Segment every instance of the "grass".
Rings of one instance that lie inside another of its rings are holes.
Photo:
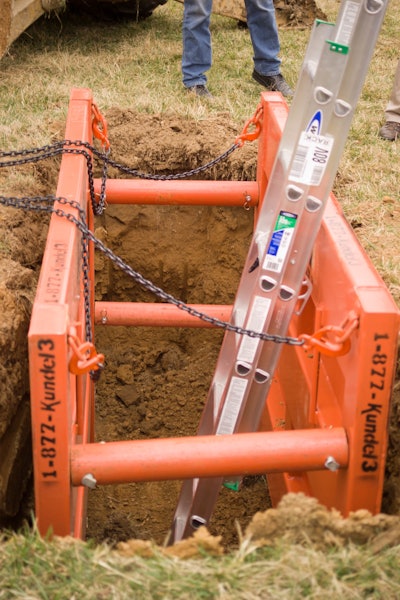
[[[203,552],[200,557],[183,560],[164,555],[158,548],[153,548],[153,556],[145,558],[139,555],[124,556],[104,545],[95,546],[67,538],[57,538],[51,543],[45,541],[34,531],[27,531],[21,534],[6,535],[0,544],[0,566],[1,580],[0,599],[48,600],[131,599],[149,600],[220,599],[251,600],[312,598],[323,600],[377,598],[388,600],[398,598],[400,594],[400,555],[398,547],[387,549],[375,555],[370,548],[350,545],[323,552],[310,546],[280,543],[275,546],[255,547],[245,539],[237,551],[218,557]]]
[[[18,39],[0,62],[0,147],[5,150],[41,146],[63,132],[71,87],[90,87],[102,112],[114,106],[149,114],[164,113],[176,115],[182,119],[202,120],[217,116],[237,123],[239,129],[253,113],[259,101],[260,89],[251,79],[252,51],[248,33],[237,28],[235,22],[214,15],[212,22],[214,63],[209,76],[209,84],[217,100],[211,104],[203,103],[183,93],[180,70],[182,4],[170,1],[143,23],[101,22],[64,15],[40,20]],[[288,599],[308,597],[322,599],[373,598],[392,599],[400,597],[400,546],[374,554],[370,548],[349,545],[327,551],[282,542],[276,546],[256,549],[244,541],[239,549],[221,557],[213,557],[205,553],[202,560],[179,560],[156,551],[152,558],[123,557],[106,546],[96,546],[67,539],[43,541],[34,530],[5,536],[0,544],[0,599],[88,599],[159,598],[164,600],[180,598]],[[391,88],[398,56],[398,28],[400,5],[391,1],[374,55],[342,159],[334,190],[359,239],[399,303],[400,299],[400,278],[398,254],[400,204],[399,191],[399,143],[384,142],[377,135]],[[309,36],[308,30],[281,30],[283,73],[294,86]],[[34,184],[31,173],[20,175],[12,170],[0,183],[0,193],[23,186],[29,191]],[[324,0],[330,19],[334,18],[338,2]]]

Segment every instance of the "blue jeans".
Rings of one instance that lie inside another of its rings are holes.
[[[210,29],[210,18],[212,10],[212,0],[184,0],[184,10],[182,31],[183,39],[182,70],[183,83],[187,87],[206,84],[207,80],[205,73],[212,67],[212,51]],[[253,59],[255,71],[263,75],[275,75],[279,73],[281,62],[278,57],[280,47],[273,0],[245,0],[247,15],[247,21],[254,53]]]

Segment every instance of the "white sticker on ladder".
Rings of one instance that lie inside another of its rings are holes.
[[[337,32],[335,41],[336,43],[348,46],[350,44],[353,31],[361,4],[361,3],[353,1],[348,1],[345,5],[342,18]]]
[[[247,329],[262,333],[264,326],[271,304],[271,299],[259,296],[255,296],[248,321],[246,325]],[[248,336],[242,336],[242,338],[237,358],[238,361],[242,361],[250,363],[253,363],[260,340],[259,338],[252,338]]]
[[[315,135],[310,132],[302,131],[293,161],[289,177],[290,181],[298,182],[308,186],[318,186],[321,182],[333,147],[334,139],[323,135]]]
[[[220,422],[216,431],[216,435],[232,434],[234,431],[239,413],[244,397],[248,381],[238,377],[232,377],[227,394],[224,406],[221,415]]]

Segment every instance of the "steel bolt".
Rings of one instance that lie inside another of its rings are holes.
[[[326,468],[333,472],[337,471],[340,467],[339,463],[336,461],[334,457],[330,456],[328,456],[324,464],[325,468]]]
[[[96,486],[97,482],[93,474],[89,473],[87,474],[86,474],[82,477],[81,484],[91,489],[94,489]]]

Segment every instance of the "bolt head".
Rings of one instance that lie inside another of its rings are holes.
[[[338,470],[340,467],[339,463],[336,461],[334,457],[330,456],[328,456],[324,464],[325,468],[333,472]]]
[[[81,484],[91,489],[94,489],[96,486],[97,482],[93,474],[89,473],[82,477]]]

